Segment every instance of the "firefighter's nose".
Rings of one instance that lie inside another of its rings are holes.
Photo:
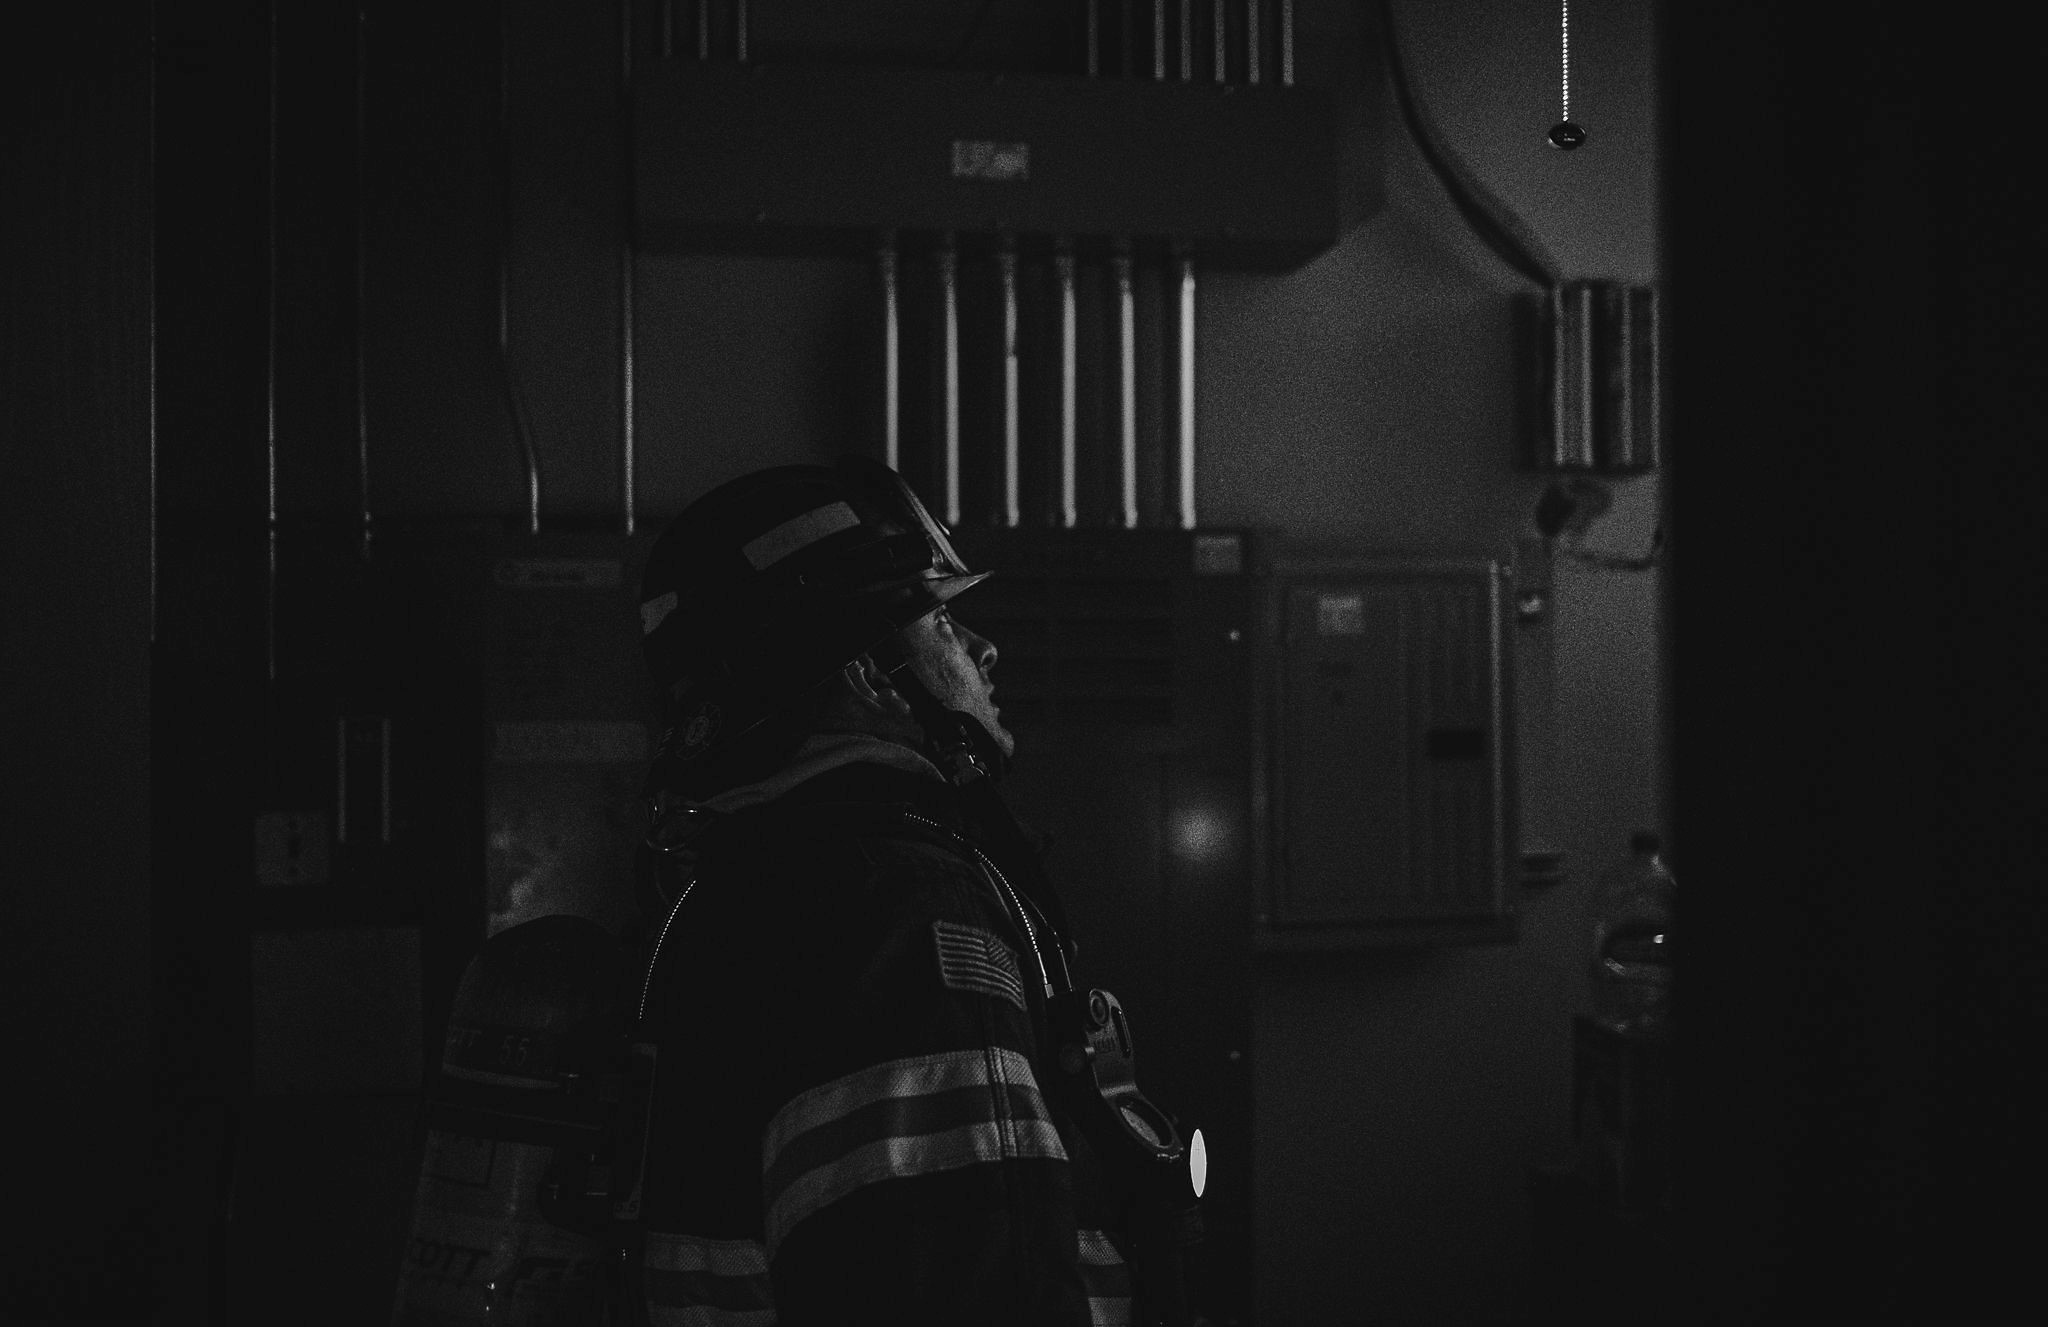
[[[955,617],[954,625],[963,637],[969,656],[984,673],[991,671],[997,662],[998,656],[997,648],[992,642],[969,629]]]

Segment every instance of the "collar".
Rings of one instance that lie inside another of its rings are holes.
[[[783,767],[762,781],[721,791],[693,808],[725,816],[782,799],[797,788],[810,784],[824,776],[851,766],[881,767],[917,781],[946,785],[937,766],[910,748],[868,734],[826,733],[808,736]],[[832,780],[836,785],[846,780]]]
[[[963,789],[947,781],[933,763],[908,747],[864,734],[817,734],[805,740],[780,771],[757,783],[727,790],[689,808],[722,820],[745,811],[734,827],[749,826],[740,832],[780,835],[775,826],[781,813],[849,814],[856,823],[870,823],[877,814],[885,821],[909,826],[914,816],[933,823],[987,852],[1051,927],[1070,963],[1076,950],[1064,910],[1043,871],[1042,856],[1050,845],[1049,837],[1027,831],[1013,819],[993,786],[983,780]]]

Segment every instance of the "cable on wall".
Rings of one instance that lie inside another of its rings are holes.
[[[1463,220],[1501,260],[1531,282],[1549,288],[1561,280],[1557,266],[1538,241],[1503,204],[1492,198],[1466,173],[1442,143],[1415,100],[1401,56],[1391,0],[1380,0],[1379,7],[1388,69],[1403,121],[1425,160],[1444,185]]]
[[[622,534],[629,539],[635,535],[637,520],[636,461],[636,298],[637,257],[632,230],[634,198],[632,124],[634,14],[632,0],[620,0],[620,112],[626,140],[621,165],[619,292],[620,305],[621,519]]]
[[[160,531],[159,364],[157,273],[159,235],[157,198],[159,29],[156,3],[152,0],[149,9],[149,43],[148,110],[146,155],[149,195],[147,203],[148,242],[146,254],[148,446],[148,545],[147,568],[148,641],[153,647],[158,641]]]
[[[278,279],[279,275],[279,98],[278,75],[279,51],[277,5],[274,0],[268,9],[266,178],[265,371],[266,569],[265,608],[265,651],[267,680],[274,684],[278,678],[278,602],[280,563],[279,449],[278,421],[279,327]]]

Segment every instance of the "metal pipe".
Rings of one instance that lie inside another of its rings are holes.
[[[736,61],[744,64],[748,58],[748,0],[735,0],[734,17],[735,30],[734,43],[734,53]]]
[[[1583,281],[1552,286],[1549,297],[1551,348],[1550,393],[1551,429],[1549,463],[1555,469],[1581,470],[1593,467],[1594,406],[1592,285]]]
[[[1623,285],[1615,291],[1617,326],[1607,339],[1608,363],[1619,366],[1621,398],[1610,436],[1596,439],[1595,458],[1605,467],[1625,474],[1650,469],[1657,465],[1661,408],[1658,367],[1658,300],[1655,286]]]
[[[629,538],[635,534],[637,510],[636,475],[635,308],[636,257],[629,241],[623,248],[621,267],[621,359],[622,533]]]
[[[1125,528],[1135,528],[1138,522],[1136,473],[1137,469],[1136,336],[1136,316],[1132,261],[1128,247],[1124,246],[1114,255],[1113,264],[1117,288],[1119,327],[1119,377],[1121,488],[1120,521]]]
[[[269,5],[267,112],[268,116],[266,226],[266,391],[265,396],[266,526],[265,650],[267,679],[274,683],[278,677],[277,632],[280,538],[278,406],[279,309],[278,305],[279,245],[278,189],[279,141],[278,34],[277,3]]]
[[[1283,86],[1293,86],[1295,81],[1294,50],[1294,0],[1280,0],[1280,48],[1279,52],[1280,68],[1280,81]]]
[[[159,526],[160,468],[159,455],[157,249],[159,228],[157,222],[156,191],[158,100],[157,78],[158,50],[155,10],[151,11],[149,75],[148,80],[147,177],[151,182],[148,202],[149,238],[145,259],[148,330],[147,371],[148,420],[148,498],[149,504],[147,578],[149,644],[156,645],[158,637],[160,530]]]
[[[885,232],[877,249],[877,265],[881,288],[883,327],[883,460],[892,469],[901,469],[901,341],[898,282],[898,253],[894,232]]]
[[[526,471],[528,533],[537,535],[540,524],[541,490],[540,463],[513,361],[511,340],[510,279],[513,212],[513,192],[508,129],[510,90],[510,36],[508,2],[500,0],[499,136],[502,178],[503,238],[500,245],[498,268],[498,314],[497,337],[500,366],[506,392],[506,406]]]
[[[695,0],[696,30],[696,56],[699,61],[708,61],[710,57],[711,36],[710,27],[710,10],[711,0]]]
[[[335,834],[337,843],[346,844],[350,842],[348,747],[350,738],[348,717],[344,714],[336,718],[336,767]]]
[[[1153,51],[1153,79],[1158,80],[1166,79],[1166,0],[1154,0],[1152,21]]]
[[[1088,77],[1099,77],[1101,72],[1100,27],[1101,21],[1099,6],[1101,0],[1086,0],[1085,32],[1085,72]]]
[[[636,480],[635,337],[636,255],[631,236],[632,181],[630,155],[622,168],[620,285],[621,395],[621,476],[622,532],[629,539],[635,534],[637,510]],[[633,71],[633,0],[620,0],[621,24],[621,113],[630,117]]]
[[[528,533],[538,533],[540,521],[541,481],[539,457],[532,436],[529,420],[513,366],[510,333],[509,253],[500,259],[498,290],[498,346],[507,394],[507,407],[522,454],[526,473]]]
[[[1196,277],[1192,257],[1182,253],[1177,262],[1179,284],[1178,425],[1179,461],[1179,518],[1182,529],[1194,529],[1196,524],[1195,485],[1195,348]]]
[[[357,8],[355,91],[355,198],[354,313],[354,384],[359,482],[359,509],[361,528],[361,554],[366,558],[370,555],[374,531],[370,483],[364,321],[366,301],[366,182],[367,178],[366,87],[367,18],[365,8]]]
[[[1194,78],[1193,15],[1193,0],[1179,0],[1178,48],[1179,52],[1179,76],[1182,81],[1190,81]]]
[[[1262,81],[1261,59],[1262,29],[1260,0],[1245,0],[1246,66],[1248,83],[1255,85]]]
[[[362,745],[359,734],[368,732],[373,724],[376,736],[378,841],[386,845],[393,841],[392,788],[392,722],[388,715],[350,717],[345,714],[336,719],[336,842],[345,845],[361,842],[361,836],[352,834],[351,775],[350,764],[351,748]]]
[[[1059,291],[1061,330],[1060,337],[1061,390],[1060,403],[1060,495],[1059,524],[1072,529],[1078,522],[1077,497],[1078,419],[1078,324],[1075,258],[1070,249],[1063,247],[1054,258]]]
[[[1021,437],[1020,414],[1020,374],[1018,332],[1017,256],[1014,239],[1005,236],[997,256],[1002,293],[1004,472],[1004,525],[1013,528],[1020,524],[1020,457]]]
[[[943,481],[945,520],[950,525],[960,524],[960,378],[958,280],[958,257],[953,235],[947,233],[935,253],[935,262],[941,290],[943,391],[941,428],[943,452]]]
[[[674,51],[674,0],[663,0],[660,11],[659,28],[659,51],[662,58],[672,58]]]
[[[1214,81],[1222,83],[1227,81],[1228,73],[1227,29],[1228,25],[1227,0],[1212,0],[1213,26]]]

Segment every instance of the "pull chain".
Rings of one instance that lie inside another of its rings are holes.
[[[1561,0],[1561,120],[1549,132],[1548,139],[1554,147],[1564,150],[1572,150],[1583,144],[1587,136],[1585,130],[1570,119],[1570,0]]]

